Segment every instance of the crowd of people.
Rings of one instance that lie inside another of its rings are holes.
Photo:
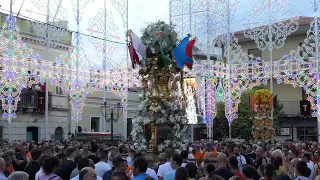
[[[317,142],[301,143],[288,142],[282,143],[270,143],[262,142],[255,144],[250,143],[214,142],[198,141],[191,144],[186,149],[176,150],[168,148],[157,156],[149,154],[146,152],[136,152],[132,147],[130,143],[120,143],[109,145],[105,143],[87,142],[80,143],[78,142],[69,143],[64,145],[58,142],[52,141],[40,143],[28,142],[22,143],[18,141],[14,141],[10,146],[1,148],[0,169],[0,180],[83,180],[166,180],[258,180],[262,179],[267,180],[320,180],[319,172],[320,158],[320,146]]]

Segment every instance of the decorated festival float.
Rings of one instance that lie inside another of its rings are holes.
[[[255,92],[253,96],[250,96],[250,101],[251,99],[250,105],[250,109],[255,111],[254,116],[252,131],[253,138],[255,142],[261,141],[265,142],[273,140],[275,135],[275,130],[273,126],[273,120],[271,116],[270,118],[270,114],[273,110],[273,97],[271,93],[268,89],[260,89]]]
[[[195,39],[190,40],[190,34],[186,37],[178,44],[177,34],[173,27],[163,22],[158,21],[150,24],[143,30],[141,39],[131,31],[128,32],[129,42],[129,50],[133,68],[137,65],[140,65],[139,73],[143,91],[141,97],[141,108],[138,114],[133,120],[133,128],[131,134],[134,141],[134,147],[139,150],[147,150],[151,153],[161,152],[170,147],[179,150],[184,149],[188,143],[185,139],[184,135],[186,131],[188,120],[186,114],[186,99],[184,91],[183,78],[183,69],[185,65],[191,70],[193,64],[192,57],[192,49],[195,43]]]

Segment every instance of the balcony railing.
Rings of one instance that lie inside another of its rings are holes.
[[[283,108],[284,116],[289,117],[300,117],[300,101],[280,101],[281,104],[283,104]]]

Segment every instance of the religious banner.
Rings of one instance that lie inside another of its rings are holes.
[[[186,92],[191,92],[195,94],[196,94],[197,87],[196,80],[195,78],[185,78],[184,81],[185,89],[184,89],[186,94],[188,93]]]
[[[44,113],[45,109],[45,92],[37,91],[38,95],[38,98],[37,111],[41,113]]]
[[[195,78],[188,78],[184,79],[184,91],[186,98],[187,105],[186,109],[186,113],[188,118],[188,124],[196,124],[198,123],[197,108],[196,109],[197,105],[196,103],[197,101],[196,93],[197,95],[196,89],[197,91],[196,80]]]
[[[311,115],[311,105],[310,101],[306,100],[302,100],[301,102],[300,100],[300,116],[304,118],[309,118],[313,117]]]

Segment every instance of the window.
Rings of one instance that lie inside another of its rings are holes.
[[[62,95],[63,93],[62,88],[57,86],[55,88],[55,94],[57,94]]]
[[[317,128],[315,127],[297,127],[297,136],[298,140],[303,141],[315,141],[317,138]]]
[[[132,128],[132,118],[127,118],[127,136],[128,138],[131,134]]]
[[[3,126],[0,126],[0,139],[3,139]]]
[[[262,51],[257,48],[255,49],[248,49],[248,55],[252,54],[253,56],[257,58],[258,57],[260,57],[262,60]]]
[[[99,132],[99,125],[100,117],[91,117],[91,131],[94,132]]]

